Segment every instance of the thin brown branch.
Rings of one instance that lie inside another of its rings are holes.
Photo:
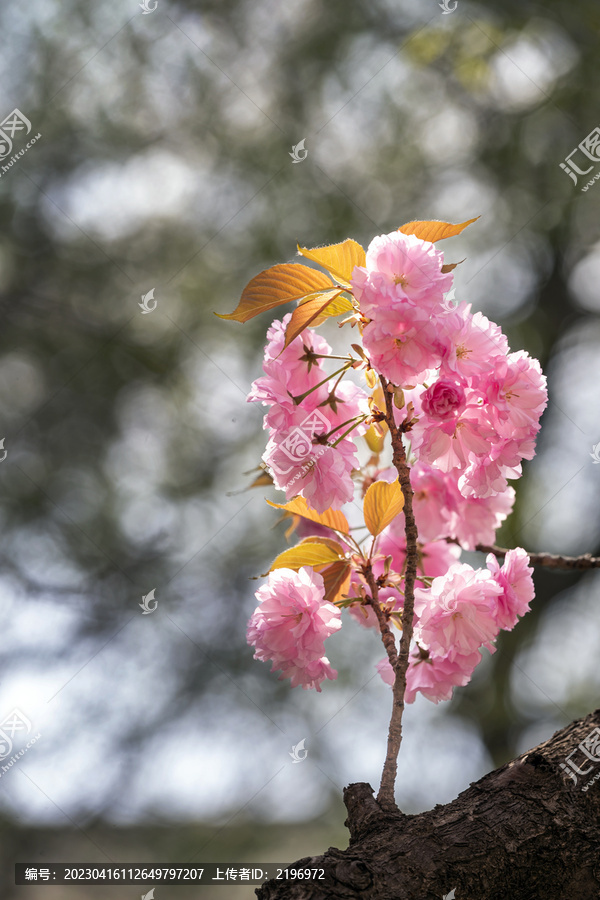
[[[573,570],[584,570],[596,568],[600,568],[600,557],[593,557],[590,553],[575,557],[546,553],[528,553],[531,565],[545,566],[551,568]],[[493,545],[476,544],[475,550],[485,553],[491,553],[497,556],[504,557],[510,550]]]
[[[371,592],[369,603],[372,607],[377,617],[382,638],[391,666],[395,667],[397,663],[397,652],[395,640],[379,601],[379,587],[373,573],[371,564],[369,562],[363,569],[363,573]]]
[[[406,685],[406,677],[409,661],[409,654],[413,631],[414,601],[414,586],[417,573],[418,555],[417,541],[418,535],[412,506],[413,492],[410,480],[410,472],[402,439],[403,428],[396,425],[391,393],[387,390],[388,384],[385,378],[381,377],[386,405],[386,422],[390,431],[393,451],[393,462],[397,471],[404,498],[405,531],[407,548],[406,553],[405,592],[402,620],[402,634],[399,653],[394,667],[393,704],[388,734],[387,751],[377,800],[383,809],[397,810],[394,793],[397,770],[397,759],[402,740],[402,723]]]

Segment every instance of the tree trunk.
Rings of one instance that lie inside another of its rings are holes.
[[[600,708],[586,717],[570,724],[544,743],[477,781],[450,803],[414,816],[382,810],[373,796],[373,789],[366,783],[351,784],[344,792],[351,843],[346,851],[331,848],[321,856],[302,859],[289,868],[325,868],[325,881],[269,881],[256,890],[259,900],[354,900],[441,900],[448,894],[462,900],[600,900]],[[415,772],[413,777],[426,777],[426,773]],[[569,755],[574,768],[565,765]]]

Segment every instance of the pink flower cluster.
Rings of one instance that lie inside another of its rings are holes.
[[[458,561],[462,549],[474,550],[478,544],[493,544],[496,531],[512,509],[516,493],[507,480],[520,477],[522,460],[533,458],[540,418],[547,404],[546,381],[538,363],[525,352],[511,352],[502,330],[468,305],[448,306],[443,300],[454,279],[435,244],[398,231],[374,238],[367,251],[365,266],[354,268],[351,284],[365,352],[374,371],[404,391],[405,407],[394,411],[398,425],[405,420],[411,403],[409,439],[413,505],[419,538],[419,563],[415,588],[414,641],[407,673],[406,702],[413,702],[418,691],[436,703],[450,698],[454,687],[468,683],[485,647],[492,653],[500,629],[511,630],[528,608],[534,592],[528,556],[522,549],[508,551],[502,567],[491,554],[486,569],[475,570]],[[254,382],[248,400],[268,407],[263,424],[270,435],[264,456],[277,488],[285,491],[288,500],[300,494],[317,513],[339,508],[354,499],[353,474],[359,465],[355,436],[365,433],[371,411],[367,394],[350,381],[329,376],[323,365],[331,355],[331,347],[309,327],[284,348],[289,315],[271,325],[264,357],[264,375]],[[323,680],[337,677],[324,653],[324,640],[342,626],[338,607],[325,600],[324,579],[307,566],[298,571],[278,568],[256,594],[260,603],[249,621],[247,638],[259,660],[269,660],[295,686],[320,689]],[[371,567],[382,585],[378,596],[387,613],[403,611],[406,554],[405,519],[401,512],[377,538]],[[367,627],[379,626],[373,609],[364,599],[370,591],[355,556],[348,605],[352,617]],[[377,666],[384,680],[393,683],[393,672],[386,658]],[[376,479],[396,480],[396,469],[376,471]],[[350,537],[345,547],[361,552]]]
[[[457,481],[452,471],[447,473],[428,463],[418,460],[411,466],[411,483],[414,491],[413,508],[420,542],[427,543],[448,539],[456,540],[465,550],[474,550],[478,544],[493,544],[497,530],[511,512],[515,497],[515,489],[509,486],[503,491],[486,498],[464,497],[458,489]],[[391,468],[377,472],[377,478],[393,482],[397,476],[396,470]]]
[[[373,573],[377,579],[384,573],[384,560],[390,557],[390,573],[404,573],[406,558],[406,542],[404,514],[400,513],[382,533],[377,540],[376,555],[373,565]],[[419,544],[419,558],[416,584],[422,583],[421,576],[432,578],[443,575],[454,562],[460,557],[461,551],[459,547],[448,543],[444,540],[436,540]],[[398,576],[397,587],[384,587],[379,590],[379,602],[387,604],[392,611],[400,611],[403,607],[404,577]],[[349,612],[358,623],[366,627],[378,627],[377,618],[371,606],[357,603],[349,607]],[[365,586],[368,594],[369,590],[362,577],[354,572],[351,583],[351,595],[360,596],[361,585]]]
[[[435,703],[451,698],[453,687],[467,685],[481,658],[481,647],[494,651],[493,643],[501,629],[512,630],[519,617],[529,611],[529,604],[534,594],[532,572],[526,552],[520,548],[508,552],[501,568],[492,554],[487,557],[487,569],[474,570],[469,565],[454,562],[444,574],[434,579],[430,588],[415,588],[415,648],[411,655],[407,674],[406,703],[412,703],[418,691]],[[376,666],[385,682],[393,684],[393,672],[387,657]]]
[[[451,474],[462,496],[483,499],[507,492],[507,480],[521,475],[521,460],[533,458],[540,417],[547,403],[546,381],[538,362],[522,351],[509,353],[508,343],[500,328],[464,302],[450,309],[443,304],[443,292],[451,288],[452,274],[442,272],[443,254],[431,243],[397,232],[375,238],[368,248],[365,267],[355,267],[352,280],[354,294],[367,321],[363,331],[364,345],[374,368],[395,385],[422,385],[413,399],[418,421],[412,431],[412,448],[418,460],[433,465],[442,472]]]
[[[363,314],[369,321],[363,329],[363,343],[375,369],[396,385],[417,384],[434,368],[440,365],[444,349],[438,338],[434,314],[437,307],[442,308],[443,294],[450,289],[453,280],[451,273],[442,273],[443,255],[433,244],[399,232],[373,238],[366,253],[366,267],[355,267],[352,279],[353,291]]]
[[[263,422],[270,435],[263,459],[271,470],[276,487],[285,491],[288,500],[300,493],[318,513],[330,508],[338,509],[353,498],[354,488],[351,472],[358,467],[355,444],[350,436],[343,436],[353,419],[369,413],[366,393],[352,382],[342,382],[333,389],[318,357],[331,354],[330,346],[311,329],[306,329],[283,350],[285,329],[291,317],[289,313],[281,322],[275,321],[269,329],[263,367],[266,375],[256,380],[247,399],[271,407]],[[360,423],[352,433],[363,434],[367,427]]]
[[[271,671],[281,670],[280,680],[289,677],[293,688],[302,684],[303,689],[314,688],[321,692],[320,684],[325,679],[335,680],[337,674],[324,654],[324,640],[341,627],[341,617],[339,608],[324,599],[324,584],[322,576],[308,567],[302,567],[298,572],[283,567],[270,573],[268,582],[255,593],[260,603],[249,620],[247,632],[247,642],[255,648],[254,658],[273,663]]]

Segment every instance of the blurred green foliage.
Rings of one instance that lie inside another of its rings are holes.
[[[165,729],[202,713],[206,699],[245,704],[241,690],[273,717],[293,704],[287,687],[253,661],[243,638],[255,576],[283,546],[283,535],[259,495],[227,494],[245,487],[264,447],[260,412],[245,405],[244,396],[259,367],[268,314],[242,327],[213,316],[233,309],[246,282],[263,267],[294,258],[296,242],[309,246],[353,237],[363,243],[414,218],[482,219],[445,248],[449,260],[468,258],[456,274],[467,299],[503,325],[513,349],[528,349],[550,373],[565,338],[598,315],[578,303],[568,282],[574,267],[600,239],[600,190],[582,195],[558,165],[598,122],[597,46],[600,18],[597,2],[459,2],[455,14],[442,16],[438,4],[319,0],[290,4],[213,0],[199,4],[159,0],[158,11],[144,17],[136,4],[11,3],[2,6],[4,115],[18,106],[43,138],[0,179],[0,426],[9,457],[0,467],[0,574],[9,605],[1,657],[4,671],[33,670],[41,682],[66,659],[65,680],[118,634],[122,661],[142,659],[145,645],[126,638],[140,598],[154,587],[175,626],[152,660],[163,690],[120,723],[112,753],[118,765],[100,803],[81,794],[78,810],[94,817],[110,816],[145,745]],[[484,675],[447,706],[446,715],[474,723],[495,765],[513,755],[526,728],[557,715],[550,702],[525,711],[510,693],[519,654],[533,644],[558,596],[580,576],[540,572],[534,610],[514,632],[504,635]],[[514,513],[498,541],[515,546],[534,515],[526,465]],[[66,624],[50,643],[29,641],[17,624],[22,608]],[[80,707],[81,718],[104,716],[128,674],[106,664],[106,691]],[[339,662],[341,684],[359,688],[366,676],[359,655]],[[573,717],[592,708],[595,688],[580,685],[566,713]],[[304,137],[309,153],[302,165],[293,165],[287,153]],[[137,303],[155,287],[158,310],[143,316]],[[594,521],[582,552],[597,550],[599,522]]]

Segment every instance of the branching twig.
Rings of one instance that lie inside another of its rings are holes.
[[[371,597],[369,603],[372,607],[377,617],[382,638],[388,657],[393,668],[397,665],[397,652],[395,640],[388,623],[379,603],[379,587],[373,573],[371,564],[369,562],[363,569],[363,573],[371,592]]]
[[[399,651],[396,662],[393,666],[395,675],[393,689],[393,705],[388,734],[387,752],[377,799],[381,807],[397,811],[394,795],[395,782],[397,771],[397,759],[402,739],[402,722],[409,654],[413,631],[414,599],[414,586],[417,573],[418,555],[417,541],[418,535],[412,507],[413,494],[410,478],[410,472],[402,439],[402,428],[396,425],[391,394],[387,390],[388,384],[385,378],[381,377],[386,405],[386,422],[390,431],[393,451],[393,462],[397,471],[404,498],[406,546],[405,596],[402,618],[402,634]]]
[[[546,553],[528,553],[531,564],[552,568],[574,570],[585,570],[595,568],[600,568],[600,557],[593,557],[590,553],[575,557]],[[485,553],[491,553],[497,556],[503,557],[509,552],[508,549],[492,545],[477,544],[475,550]]]

